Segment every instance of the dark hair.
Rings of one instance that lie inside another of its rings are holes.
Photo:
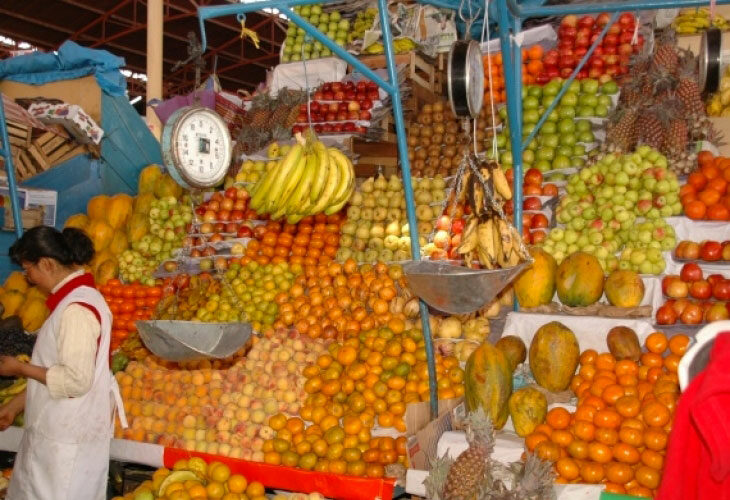
[[[25,232],[22,237],[10,247],[9,254],[12,261],[19,265],[25,262],[36,264],[41,258],[47,257],[54,259],[64,266],[77,265],[82,265],[90,262],[94,255],[94,247],[92,241],[82,230],[74,228],[67,228],[61,231],[49,226],[37,226]]]

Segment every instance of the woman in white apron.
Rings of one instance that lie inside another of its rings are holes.
[[[79,266],[89,263],[94,253],[92,241],[81,230],[67,228],[60,232],[51,227],[41,226],[29,230],[10,249],[10,258],[23,267],[29,281],[48,294],[47,304],[50,314],[38,333],[30,364],[22,363],[11,357],[0,357],[0,375],[28,377],[27,390],[0,408],[0,429],[4,430],[21,411],[25,410],[25,432],[16,458],[7,498],[11,500],[104,500],[106,496],[110,443],[113,433],[113,410],[119,400],[117,386],[109,367],[109,351],[112,316],[101,294],[96,290],[92,275],[84,273]]]

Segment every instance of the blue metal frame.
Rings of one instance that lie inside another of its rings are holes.
[[[7,175],[9,191],[15,229],[15,233],[18,239],[23,235],[22,217],[19,204],[16,180],[11,148],[6,124],[2,94],[0,94],[0,139],[2,139],[2,148],[0,148],[0,154],[4,159],[5,170]]]
[[[417,227],[414,198],[401,99],[397,77],[394,51],[386,0],[378,0],[379,13],[389,81],[382,80],[375,72],[330,39],[307,21],[292,10],[292,6],[331,2],[334,0],[264,0],[250,3],[211,7],[199,7],[198,12],[203,52],[206,48],[207,42],[204,22],[208,19],[236,14],[241,21],[245,13],[266,8],[273,8],[277,9],[310,35],[371,80],[390,95],[392,102],[399,157],[403,178],[403,184],[406,201],[406,210],[409,227]],[[430,406],[432,419],[438,415],[438,403],[434,355],[429,322],[428,306],[421,300],[419,306],[426,349],[429,378]],[[420,247],[418,239],[414,236],[411,240],[411,255],[413,260],[420,260]]]

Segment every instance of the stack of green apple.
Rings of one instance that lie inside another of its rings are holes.
[[[635,153],[622,155],[608,154],[599,158],[595,164],[567,178],[566,192],[555,212],[560,227],[551,230],[542,246],[559,262],[572,253],[580,250],[596,256],[606,272],[619,268],[635,270],[642,273],[660,274],[666,265],[661,252],[671,250],[676,244],[674,231],[663,218],[680,214],[679,185],[675,174],[667,169],[667,158],[648,146],[639,146]]]
[[[323,11],[321,4],[314,4],[294,7],[294,11],[304,18],[311,24],[341,47],[345,47],[350,26],[349,20],[342,18],[341,14],[337,11],[327,13]],[[290,22],[287,32],[281,62],[283,63],[295,61],[315,59],[331,56],[332,52],[320,42],[305,34],[305,31],[294,23]]]
[[[394,174],[387,181],[382,174],[375,178],[369,178],[352,194],[347,212],[347,220],[341,228],[340,246],[336,259],[342,262],[352,257],[359,262],[392,261],[408,260],[410,256],[410,232],[405,209],[405,197],[401,180]],[[418,224],[419,241],[422,247],[427,244],[427,238],[434,229],[434,222],[441,213],[442,208],[439,204],[446,200],[446,181],[440,176],[433,178],[412,179]]]
[[[524,171],[532,167],[537,168],[542,172],[573,167],[581,167],[585,164],[586,145],[595,142],[594,125],[587,117],[606,117],[612,105],[611,95],[619,91],[616,82],[609,81],[601,85],[595,79],[585,79],[581,81],[573,81],[555,109],[550,114],[533,141],[528,145],[523,154]],[[565,84],[562,79],[556,78],[543,86],[535,85],[523,86],[522,95],[523,119],[523,138],[527,137],[540,119],[544,112]],[[499,110],[500,116],[505,125],[497,136],[497,143],[500,153],[500,162],[504,168],[511,168],[513,160],[506,106]]]

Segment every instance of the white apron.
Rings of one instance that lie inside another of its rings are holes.
[[[85,303],[95,308],[101,318],[101,333],[92,388],[81,397],[53,399],[45,385],[33,380],[28,381],[25,411],[25,430],[15,462],[7,496],[7,500],[106,500],[110,442],[113,435],[113,414],[115,405],[120,411],[121,423],[126,427],[119,391],[109,366],[109,350],[112,316],[101,294],[91,286],[78,286],[70,291],[57,305],[41,328],[33,351],[32,364],[48,367],[58,363],[57,338],[63,311],[70,303]]]

